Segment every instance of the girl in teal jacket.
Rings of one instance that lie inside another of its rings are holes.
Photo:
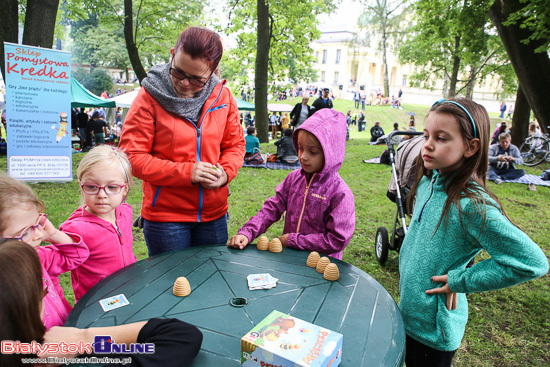
[[[417,162],[418,172],[412,191],[416,191],[416,203],[410,226],[401,248],[399,261],[400,277],[400,309],[404,318],[407,337],[406,367],[423,366],[451,366],[451,361],[463,338],[468,315],[467,293],[488,291],[507,287],[539,277],[548,272],[548,261],[541,249],[508,218],[498,199],[486,188],[486,177],[488,166],[489,118],[484,107],[468,99],[439,100],[431,108],[426,120],[422,150]],[[465,266],[484,248],[491,257],[469,268]]]

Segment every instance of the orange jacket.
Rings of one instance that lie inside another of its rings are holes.
[[[197,125],[185,118],[166,111],[151,95],[145,88],[141,89],[126,117],[119,145],[129,156],[134,176],[143,180],[143,198],[141,214],[146,220],[158,222],[192,222],[211,221],[219,218],[227,212],[228,204],[228,189],[226,185],[216,189],[205,189],[199,184],[193,184],[191,180],[193,165],[200,160],[214,164],[219,162],[227,174],[229,183],[236,175],[243,162],[245,151],[245,141],[242,127],[239,123],[238,110],[235,100],[223,81],[216,86],[204,105]]]

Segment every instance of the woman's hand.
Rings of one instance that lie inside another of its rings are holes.
[[[243,235],[234,235],[230,240],[228,244],[228,248],[229,247],[237,248],[242,250],[247,245],[249,241],[247,237]]]
[[[226,174],[222,166],[218,162],[215,167],[213,164],[205,162],[198,162],[193,165],[192,180],[191,178],[192,183],[200,183],[203,187],[207,188],[212,189],[220,187],[226,183],[228,179]]]
[[[457,309],[457,293],[451,291],[448,282],[448,275],[443,275],[439,276],[432,276],[431,281],[435,283],[441,282],[439,283],[445,283],[444,286],[428,290],[424,293],[429,294],[438,294],[445,293],[447,297],[446,302],[446,306],[448,311]]]

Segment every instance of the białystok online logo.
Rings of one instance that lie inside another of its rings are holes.
[[[39,356],[46,354],[93,354],[153,354],[155,351],[155,345],[152,343],[144,343],[118,344],[109,336],[95,336],[93,344],[81,342],[77,343],[46,343],[42,344],[34,341],[30,343],[22,343],[18,341],[14,341],[6,340],[1,342],[1,354],[35,354]]]

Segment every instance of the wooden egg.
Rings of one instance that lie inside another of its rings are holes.
[[[277,238],[273,238],[275,239],[272,239],[269,245],[269,251],[275,253],[283,252],[281,251],[283,250],[281,241]]]
[[[175,296],[182,297],[189,295],[191,293],[191,289],[190,285],[188,281],[185,277],[178,277],[175,282],[173,288],[173,293]]]
[[[257,245],[257,249],[263,251],[268,250],[269,246],[269,240],[267,236],[261,236],[258,238]]]
[[[325,279],[331,281],[335,281],[339,279],[339,270],[336,264],[332,263],[331,263],[326,266],[326,267],[323,275]]]
[[[327,257],[321,257],[318,262],[316,268],[317,272],[322,273],[324,273],[325,269],[330,262],[330,259]]]
[[[320,258],[320,256],[318,252],[314,251],[310,253],[307,259],[307,266],[309,267],[316,268],[317,265]]]
[[[255,344],[249,341],[241,339],[241,346],[242,350],[248,353],[253,353],[256,348]]]

